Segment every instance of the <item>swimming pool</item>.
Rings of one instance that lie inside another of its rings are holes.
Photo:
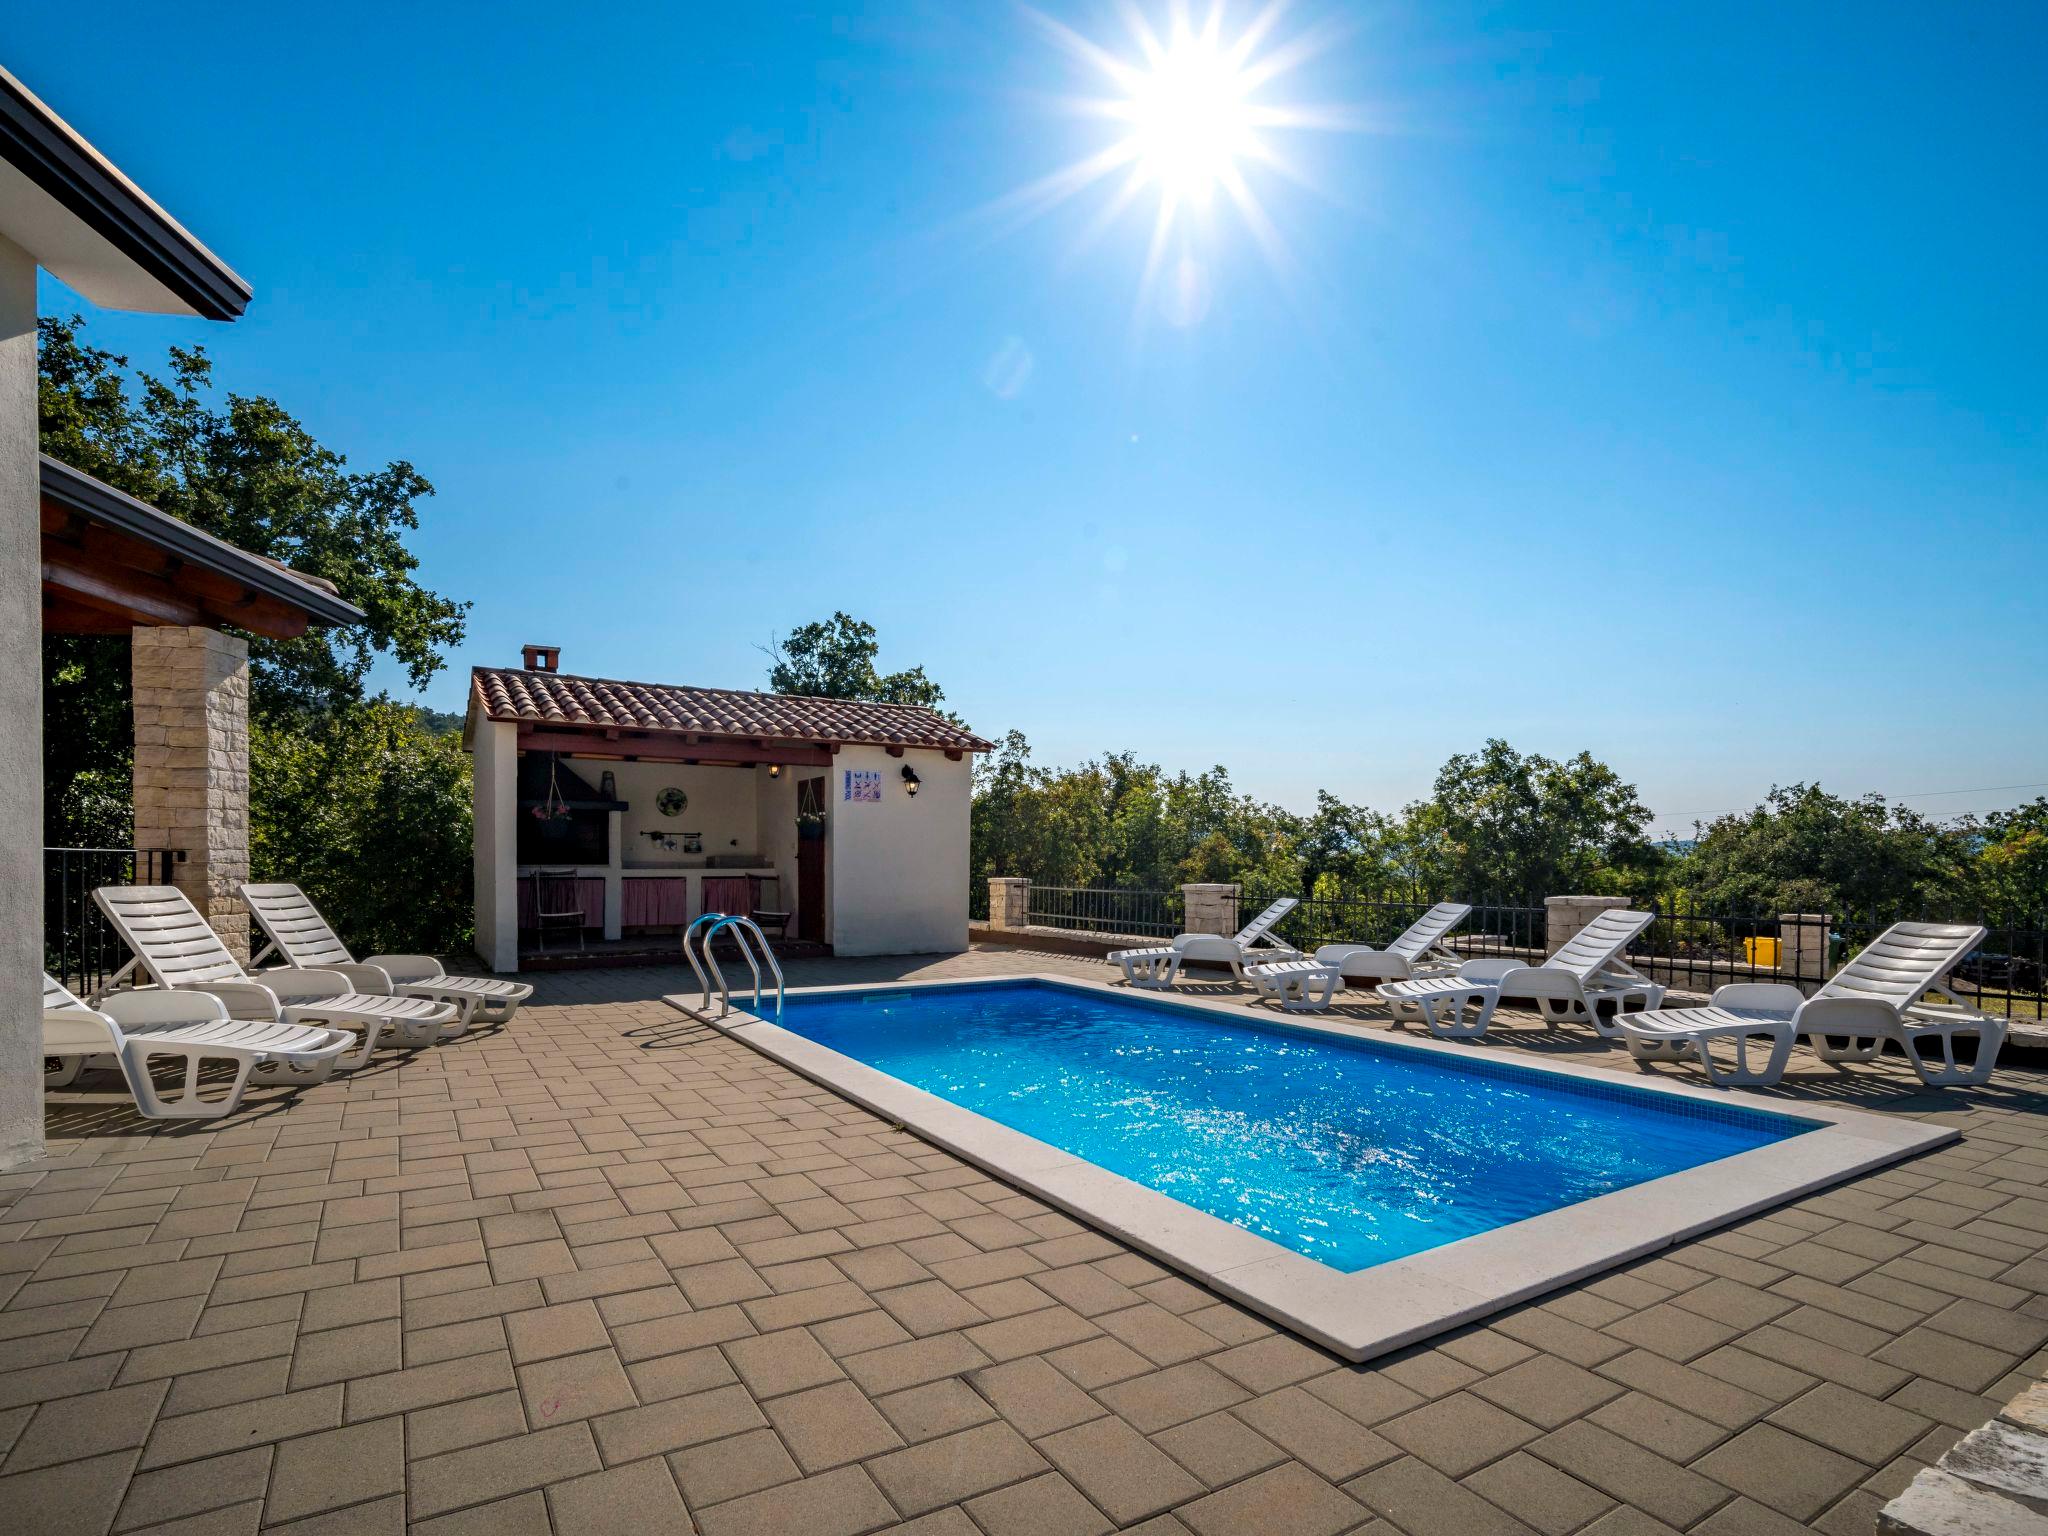
[[[1096,980],[1044,975],[975,981],[937,979],[792,991],[779,1021],[736,1012],[720,1019],[700,996],[669,996],[669,1004],[901,1127],[1356,1362],[1372,1358],[1957,1138],[1955,1128],[1809,1101],[1789,1107],[1752,1095],[1506,1051],[1352,1030],[1326,1021],[1258,1014],[1231,1001],[1141,996]]]
[[[1027,982],[790,998],[780,1024],[794,1033],[1343,1272],[1361,1269],[1814,1130],[1814,1122],[1520,1070],[1478,1058],[1452,1059],[1124,997]]]

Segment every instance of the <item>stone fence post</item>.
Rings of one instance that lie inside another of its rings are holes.
[[[1022,929],[1028,925],[1031,880],[1019,877],[990,877],[988,881],[989,893],[989,926],[998,929]]]
[[[1801,913],[1779,914],[1779,971],[1790,980],[1817,982],[1825,980],[1829,972],[1829,920],[1825,914]]]
[[[203,627],[138,627],[132,630],[131,656],[134,729],[133,771],[134,845],[139,850],[183,849],[187,859],[174,867],[173,878],[238,959],[248,963],[250,919],[236,888],[249,878],[248,729],[249,664],[246,641]]]
[[[1625,897],[1582,895],[1558,895],[1545,898],[1546,918],[1546,953],[1553,955],[1602,912],[1628,907],[1629,903]]]
[[[1239,885],[1232,883],[1192,883],[1181,886],[1184,902],[1183,932],[1233,935],[1239,927],[1238,909]]]

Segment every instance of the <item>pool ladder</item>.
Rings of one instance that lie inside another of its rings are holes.
[[[764,983],[762,961],[775,986],[775,1019],[781,1018],[785,993],[784,978],[773,951],[760,927],[748,916],[706,912],[691,922],[682,935],[682,952],[703,988],[700,1008],[708,1011],[714,980],[721,1000],[720,1020],[730,1012],[730,994],[721,968],[712,951],[712,942],[722,930],[730,929],[752,973],[754,991],[752,1012],[761,1018]]]

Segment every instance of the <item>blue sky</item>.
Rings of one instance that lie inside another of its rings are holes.
[[[561,7],[211,8],[204,26],[172,6],[17,7],[0,26],[0,58],[253,283],[250,313],[230,328],[99,313],[46,279],[45,308],[86,310],[93,339],[144,360],[204,339],[228,388],[274,395],[359,466],[408,457],[438,486],[417,541],[430,585],[475,600],[469,640],[426,701],[459,709],[472,662],[515,662],[522,641],[559,643],[569,671],[760,687],[768,636],[841,607],[879,626],[887,666],[922,662],[979,730],[1023,729],[1047,763],[1125,747],[1174,767],[1226,764],[1248,790],[1304,807],[1317,786],[1385,808],[1424,793],[1439,762],[1494,735],[1552,755],[1588,748],[1638,783],[1664,826],[1755,802],[1773,781],[1910,795],[2048,781],[2040,574],[2048,546],[2048,323],[2039,286],[2048,11],[1902,6],[1293,5],[1270,36],[1325,44],[1258,99],[1347,107],[1364,131],[1271,133],[1305,180],[1249,173],[1288,257],[1277,271],[1226,203],[1176,225],[1195,300],[1140,295],[1153,198],[1089,238],[1112,182],[1026,223],[990,214],[1005,196],[1108,143],[1113,127],[1060,106],[1103,87],[1026,12],[996,1],[833,7]],[[1049,4],[1076,31],[1134,54],[1113,8]],[[2002,792],[1915,800],[1933,813],[2013,802]]]

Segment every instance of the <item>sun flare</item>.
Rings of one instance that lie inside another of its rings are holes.
[[[1161,59],[1133,79],[1125,108],[1140,174],[1176,198],[1207,198],[1224,178],[1235,174],[1240,160],[1256,151],[1245,74],[1210,34],[1184,35],[1175,38]]]

